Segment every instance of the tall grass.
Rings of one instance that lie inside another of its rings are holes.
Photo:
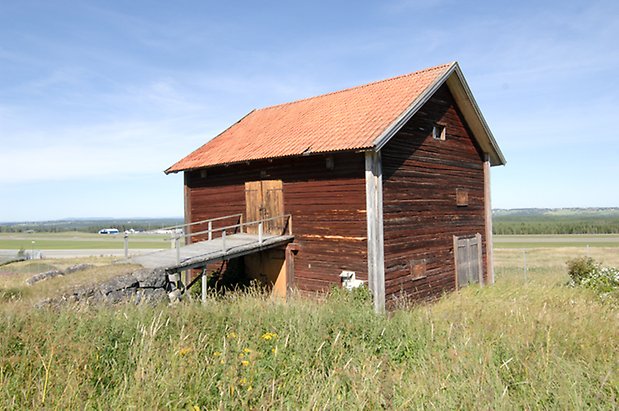
[[[541,269],[524,281],[516,274],[499,275],[496,286],[480,288],[472,287],[447,295],[435,303],[397,311],[387,316],[375,315],[366,294],[335,291],[322,302],[296,297],[285,305],[254,289],[222,298],[211,296],[205,305],[193,303],[154,307],[129,305],[93,308],[66,307],[58,310],[17,311],[9,301],[0,305],[3,315],[0,319],[0,403],[5,408],[94,408],[177,409],[197,407],[204,409],[274,408],[279,409],[455,409],[531,409],[614,409],[619,402],[619,337],[617,308],[600,301],[592,291],[564,287],[567,276],[553,269]]]

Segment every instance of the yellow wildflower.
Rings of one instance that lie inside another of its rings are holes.
[[[269,332],[265,332],[261,337],[263,340],[268,341],[276,338],[279,336],[275,333]]]
[[[214,354],[215,357],[219,357],[221,356],[221,352],[217,351],[215,351]]]
[[[241,363],[243,366],[247,366],[249,365],[249,361],[247,360],[242,360]]]
[[[246,355],[247,354],[251,353],[251,350],[248,348],[244,348],[243,351]]]
[[[180,349],[178,353],[180,356],[184,356],[191,352],[192,350],[192,348],[190,347],[184,347]]]
[[[227,334],[227,336],[228,338],[233,339],[237,338],[238,335],[233,331]]]

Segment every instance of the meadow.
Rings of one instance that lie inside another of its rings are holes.
[[[59,261],[22,262],[3,267],[0,276],[0,404],[2,408],[207,409],[533,409],[616,409],[619,405],[619,307],[587,289],[566,287],[565,259],[587,254],[609,265],[619,266],[619,248],[582,247],[527,249],[527,268],[524,272],[522,249],[496,249],[496,285],[487,287],[470,287],[446,295],[432,303],[412,305],[402,300],[400,308],[387,315],[374,315],[366,290],[349,293],[337,289],[320,299],[294,295],[287,304],[272,299],[258,288],[223,296],[211,295],[205,305],[190,301],[172,306],[124,305],[112,307],[83,307],[69,306],[53,309],[33,309],[31,305],[41,297],[94,278],[102,279],[134,268],[106,260],[90,259],[95,268],[69,277],[53,279],[27,287],[22,285],[26,277],[42,268],[32,264],[58,265]]]
[[[32,249],[39,250],[61,250],[74,249],[78,250],[97,249],[124,249],[124,234],[112,235],[104,235],[74,231],[70,232],[50,233],[46,232],[36,233],[0,233],[0,249],[9,250],[16,250],[23,249],[27,251]],[[141,233],[129,235],[129,249],[157,249],[170,247],[170,241],[165,240],[171,236],[164,234],[152,234]]]
[[[571,235],[557,234],[540,234],[536,235],[494,235],[494,248],[523,248],[521,249],[558,247],[561,248],[570,247],[583,248],[596,247],[615,248],[619,248],[619,235],[615,234],[575,234]]]

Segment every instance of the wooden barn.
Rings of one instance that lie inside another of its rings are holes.
[[[220,134],[167,169],[166,173],[184,172],[185,221],[193,231],[202,231],[190,241],[204,240],[202,221],[238,213],[244,221],[265,220],[264,232],[288,230],[295,236],[288,244],[242,257],[248,275],[266,278],[280,295],[292,288],[310,292],[324,290],[336,284],[354,285],[356,280],[366,281],[373,294],[375,307],[379,312],[395,298],[403,295],[416,299],[428,298],[473,282],[484,284],[493,283],[490,189],[490,166],[505,164],[505,160],[471,93],[458,64],[454,62],[344,90],[252,111]]]

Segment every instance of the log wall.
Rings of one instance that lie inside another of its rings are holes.
[[[486,246],[485,240],[483,156],[457,108],[448,88],[444,85],[394,137],[382,150],[383,174],[383,192],[386,294],[388,300],[402,293],[416,300],[436,296],[455,287],[455,273],[453,249],[453,235],[460,236],[482,234],[484,251]],[[435,123],[446,125],[446,140],[433,139],[432,128]],[[468,206],[457,206],[456,190],[468,194]]]
[[[341,153],[332,155],[333,169],[326,168],[326,156],[318,155],[303,157],[256,161],[245,164],[208,168],[204,177],[200,170],[186,172],[186,220],[193,222],[236,213],[245,213],[245,182],[263,180],[283,180],[284,211],[293,215],[293,233],[302,250],[295,256],[295,286],[301,290],[310,291],[325,290],[333,284],[340,284],[339,274],[343,270],[353,270],[361,279],[367,279],[367,244],[366,231],[364,158],[362,153]]]

